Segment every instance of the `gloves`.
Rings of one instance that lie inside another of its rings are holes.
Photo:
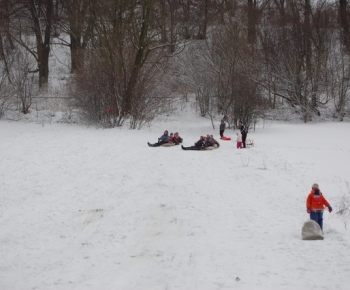
[[[330,205],[328,208],[329,213],[333,212],[332,211],[332,207]]]
[[[307,208],[307,213],[311,213],[311,209]]]

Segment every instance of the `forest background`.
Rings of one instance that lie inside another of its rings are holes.
[[[90,123],[107,127],[121,126],[126,122],[131,129],[138,129],[152,121],[158,114],[171,111],[171,103],[185,100],[194,95],[199,113],[203,116],[210,117],[214,128],[213,118],[218,114],[226,116],[229,125],[235,127],[238,120],[242,120],[252,127],[259,118],[286,118],[279,108],[291,111],[305,122],[325,117],[343,121],[349,114],[350,62],[350,31],[348,4],[346,0],[333,1],[255,0],[112,0],[97,1],[89,0],[1,0],[0,11],[0,117],[8,118],[8,112],[29,113],[45,100],[45,106],[59,103],[67,113],[68,122],[75,113]],[[65,48],[70,60],[66,65],[71,73],[62,75],[59,88],[50,85],[50,59],[53,49],[58,47]]]

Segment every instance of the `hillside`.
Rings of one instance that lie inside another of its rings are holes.
[[[119,128],[105,130],[73,124],[1,121],[0,166],[1,185],[0,222],[0,289],[9,290],[36,289],[121,289],[126,290],[189,289],[213,290],[218,289],[347,289],[350,283],[349,264],[350,237],[341,215],[337,213],[344,202],[349,200],[349,178],[350,140],[348,123],[287,124],[276,122],[258,123],[256,131],[250,131],[248,138],[254,139],[255,146],[248,149],[237,150],[234,141],[222,141],[219,149],[206,152],[183,151],[179,146],[168,148],[149,148],[146,141],[155,142],[166,128],[170,132],[180,131],[185,146],[192,145],[201,135],[209,133],[218,138],[218,128],[213,131],[210,121],[193,113],[193,106],[189,102],[186,107],[170,116],[159,117],[151,126],[138,130]],[[324,225],[325,241],[301,241],[301,226],[308,218],[305,207],[305,200],[314,182],[318,182],[322,191],[334,209],[332,213],[324,212]],[[228,129],[224,134],[234,138],[235,132]]]

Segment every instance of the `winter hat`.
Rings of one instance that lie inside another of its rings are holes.
[[[319,189],[319,185],[316,183],[315,182],[312,186],[312,189]]]

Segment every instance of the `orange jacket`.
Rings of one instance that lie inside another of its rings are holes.
[[[313,210],[323,210],[324,208],[324,206],[329,207],[330,205],[326,199],[325,199],[320,190],[320,195],[314,195],[314,189],[312,189],[312,190],[308,196],[307,198],[306,205],[307,208]]]

